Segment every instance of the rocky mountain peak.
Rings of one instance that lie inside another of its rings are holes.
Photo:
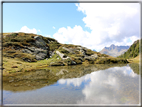
[[[122,54],[128,50],[129,48],[129,46],[117,46],[113,44],[111,45],[109,46],[111,47],[106,47],[101,50],[100,53],[105,54],[116,57]]]

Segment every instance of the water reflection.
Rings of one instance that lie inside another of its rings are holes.
[[[101,70],[96,72],[92,72],[91,74],[88,74],[80,78],[66,79],[60,79],[59,82],[61,84],[67,84],[68,86],[71,84],[72,84],[76,87],[77,85],[78,87],[85,81],[89,81],[88,84],[84,84],[84,89],[83,87],[82,93],[86,97],[76,102],[79,104],[139,104],[139,76],[133,72],[133,70],[128,66],[124,66],[126,67],[118,67],[110,68],[105,70]]]
[[[121,65],[92,65],[84,66],[80,65],[76,66],[52,67],[44,69],[33,71],[35,72],[28,72],[14,76],[5,77],[3,78],[4,100],[4,104],[59,104],[139,104],[139,80],[140,76],[133,71],[129,65],[123,65],[125,64]]]
[[[101,69],[105,69],[116,66],[125,66],[126,64],[113,65],[107,64],[109,65],[92,65],[84,66],[80,65],[74,66],[64,66],[50,67],[42,69],[38,69],[38,70],[32,72],[28,72],[20,73],[16,75],[14,75],[3,77],[3,88],[4,90],[16,92],[21,91],[34,90],[39,89],[45,86],[48,86],[54,84],[61,78],[77,78],[90,73]]]

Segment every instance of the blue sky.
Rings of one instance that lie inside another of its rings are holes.
[[[61,43],[66,43],[78,45],[81,45],[90,49],[94,49],[98,51],[99,51],[104,48],[104,47],[109,46],[112,44],[119,45],[130,45],[136,40],[140,38],[140,7],[139,3],[3,3],[3,32],[20,32],[40,34],[44,36],[51,37],[57,40]]]
[[[3,31],[6,32],[11,32],[18,31],[24,26],[26,26],[31,29],[33,28],[38,29],[42,32],[38,32],[38,34],[49,35],[53,35],[59,28],[68,26],[73,27],[76,25],[78,25],[82,26],[84,30],[88,30],[89,32],[89,28],[85,27],[85,25],[82,20],[82,19],[84,15],[83,13],[77,11],[77,6],[76,8],[75,3],[4,3],[3,6]],[[52,27],[54,26],[55,28]]]

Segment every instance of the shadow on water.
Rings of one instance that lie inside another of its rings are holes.
[[[14,76],[7,76],[3,77],[3,90],[15,92],[23,91],[34,90],[42,88],[42,87],[51,85],[55,83],[60,79],[73,78],[78,78],[95,71],[107,69],[113,67],[119,67],[126,66],[126,64],[97,64],[99,65],[95,64],[97,65],[90,65],[84,66],[86,65],[67,66],[62,66],[50,67],[36,70],[36,71],[29,72],[25,72],[21,74],[18,74]]]

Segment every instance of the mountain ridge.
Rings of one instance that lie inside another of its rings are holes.
[[[106,54],[111,56],[116,57],[122,54],[127,51],[127,48],[128,50],[129,46],[116,46],[113,44],[109,47],[105,47],[99,52],[102,54]]]

